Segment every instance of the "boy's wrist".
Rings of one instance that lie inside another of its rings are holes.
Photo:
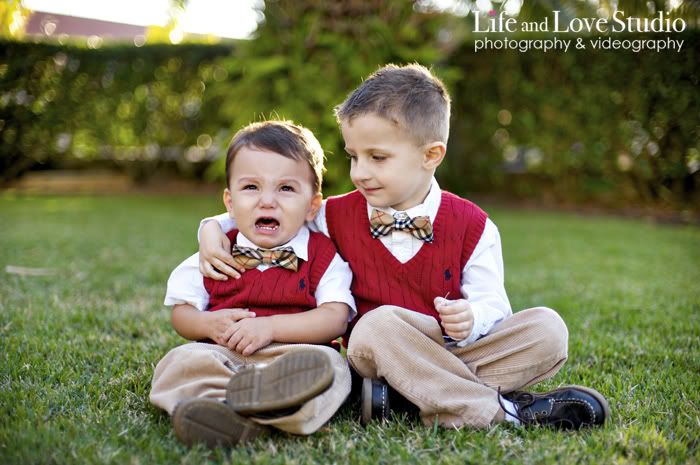
[[[270,336],[272,340],[271,342],[276,342],[279,338],[279,318],[275,315],[270,316],[266,317],[266,325],[270,332]]]
[[[215,330],[214,319],[216,316],[213,312],[203,311],[205,312],[200,312],[200,314],[196,321],[197,321],[197,332],[203,335],[203,337],[214,340],[217,335]]]

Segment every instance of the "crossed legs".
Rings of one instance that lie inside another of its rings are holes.
[[[495,325],[489,334],[463,348],[445,342],[438,322],[431,317],[396,306],[382,306],[364,315],[355,326],[351,335],[347,352],[350,363],[361,376],[369,378],[381,378],[419,408],[422,421],[430,425],[436,420],[443,426],[461,426],[486,427],[503,415],[498,399],[497,388],[505,393],[526,387],[554,376],[567,359],[568,333],[565,323],[555,311],[541,307],[521,311]]]

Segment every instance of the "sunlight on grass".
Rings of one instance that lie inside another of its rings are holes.
[[[500,425],[484,431],[434,429],[404,417],[362,429],[356,404],[344,407],[330,424],[311,437],[269,436],[230,451],[183,447],[173,436],[168,417],[149,404],[147,397],[154,364],[172,347],[183,342],[169,326],[169,310],[161,305],[167,278],[173,267],[197,248],[195,233],[199,218],[221,211],[219,199],[196,198],[88,197],[25,198],[1,196],[0,257],[0,416],[0,463],[198,464],[203,463],[341,463],[364,464],[389,463],[528,463],[698,463],[700,415],[700,230],[687,226],[660,226],[632,220],[496,209],[488,211],[499,227],[503,241],[507,288],[514,310],[542,305],[557,309],[570,327],[570,359],[558,375],[536,389],[571,383],[592,385],[608,396],[613,410],[612,422],[600,430],[570,434]],[[52,276],[17,276],[4,272],[7,265],[53,268]]]

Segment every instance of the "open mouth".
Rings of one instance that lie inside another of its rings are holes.
[[[276,219],[269,217],[262,217],[258,218],[255,224],[256,229],[264,231],[274,231],[278,229],[280,224]]]

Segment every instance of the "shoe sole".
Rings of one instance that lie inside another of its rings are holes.
[[[555,390],[556,391],[567,389],[576,389],[584,392],[590,395],[596,399],[600,403],[603,408],[604,416],[603,420],[600,425],[602,426],[610,417],[611,413],[608,402],[604,396],[596,390],[592,388],[584,386],[576,385],[567,385]]]
[[[210,449],[219,446],[233,446],[241,442],[253,439],[267,432],[267,428],[237,414],[227,405],[222,402],[210,399],[201,398],[186,401],[177,407],[173,415],[172,420],[176,436],[179,440],[188,445],[199,443],[205,443]]]
[[[367,425],[371,421],[372,417],[372,379],[368,378],[363,378],[362,385],[361,398],[362,402],[361,419],[361,425]]]
[[[316,351],[300,351],[286,354],[266,366],[254,366],[241,370],[232,377],[227,387],[226,398],[230,407],[239,414],[247,415],[284,409],[299,406],[322,392],[330,386],[334,377],[334,371],[329,358],[326,354]]]
[[[373,419],[385,419],[389,416],[388,395],[387,391],[388,387],[385,383],[381,384],[382,392],[381,394],[384,400],[380,412],[373,408],[374,390],[374,379],[368,378],[363,378],[361,398],[362,403],[361,424],[366,425],[370,423]]]

